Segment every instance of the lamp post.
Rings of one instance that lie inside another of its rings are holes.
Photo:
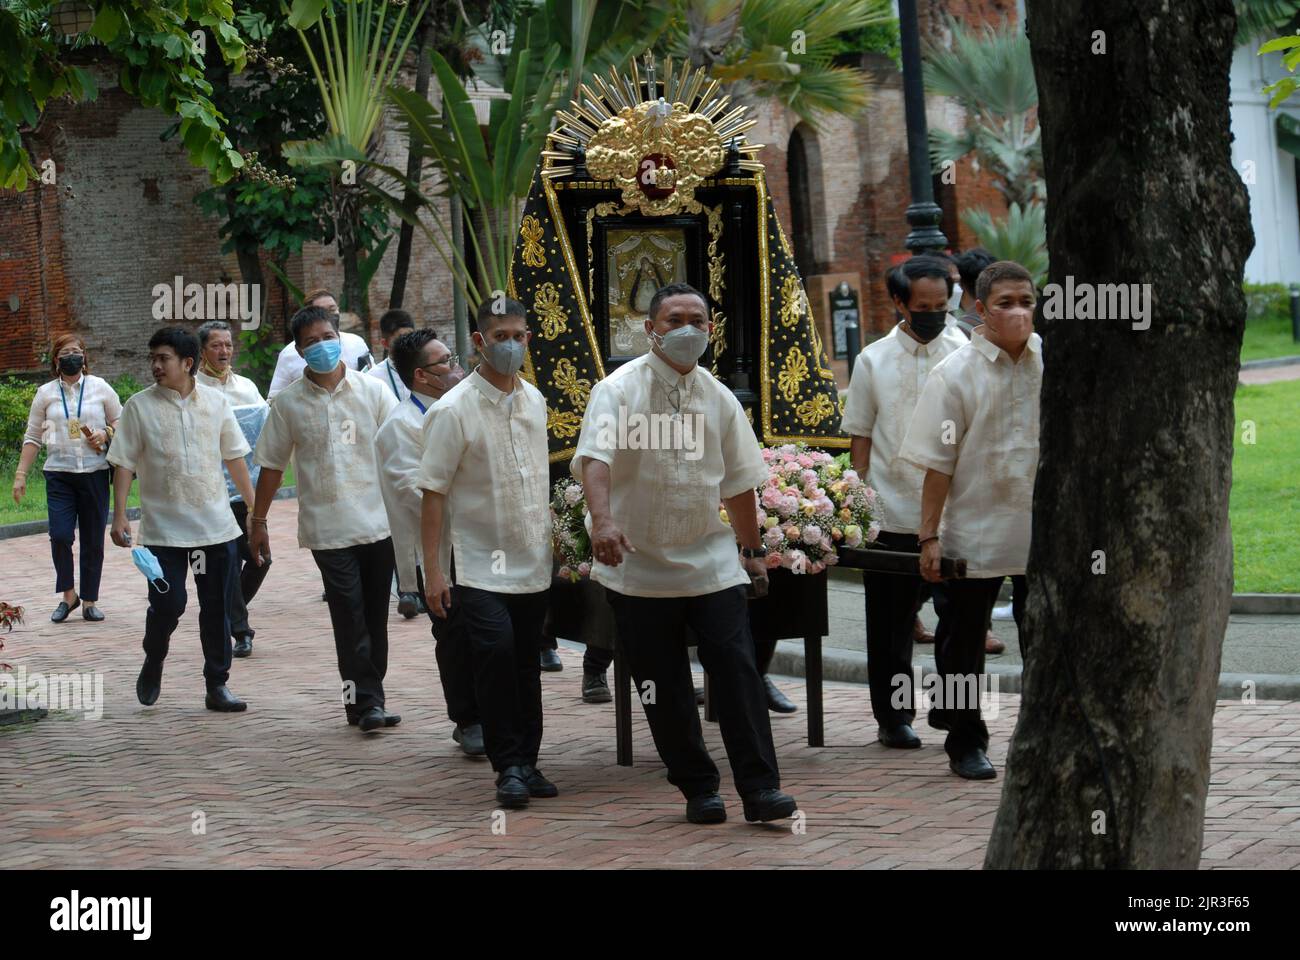
[[[934,201],[923,85],[917,6],[916,0],[898,0],[899,25],[911,200],[905,216],[911,228],[905,242],[906,248],[914,254],[943,250],[947,245],[947,239],[939,227],[942,211]]]

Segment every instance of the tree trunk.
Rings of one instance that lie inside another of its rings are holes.
[[[400,308],[403,304],[411,254],[414,228],[412,224],[403,220],[400,226],[399,237],[389,304],[390,309]],[[422,98],[427,98],[430,80],[431,66],[430,48],[433,42],[435,19],[432,11],[427,14],[420,35],[416,52],[417,72],[413,91]],[[418,139],[413,129],[408,143],[406,178],[414,184],[420,184],[422,163],[416,144]],[[419,207],[413,192],[409,187],[404,193],[403,206],[410,213],[415,214]]]
[[[1037,79],[1049,205],[1047,217],[1052,282],[1150,284],[1149,329],[1133,329],[1138,318],[1042,320],[1046,368],[1042,387],[1040,459],[1036,485],[1021,710],[1007,761],[1003,793],[985,860],[993,868],[1195,868],[1200,860],[1217,680],[1232,588],[1232,546],[1228,518],[1236,384],[1244,323],[1243,264],[1253,244],[1246,191],[1230,160],[1228,78],[1235,24],[1232,0],[1135,0],[1128,4],[1099,4],[1085,0],[1027,0],[1028,27]]]

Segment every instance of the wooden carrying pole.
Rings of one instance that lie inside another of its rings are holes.
[[[868,570],[873,572],[920,576],[920,554],[872,548],[853,548],[841,546],[838,550],[839,567]],[[941,557],[940,574],[945,579],[965,578],[967,574],[967,561],[962,558]]]

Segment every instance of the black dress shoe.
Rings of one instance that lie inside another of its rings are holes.
[[[244,712],[247,708],[247,704],[234,696],[228,689],[225,684],[209,688],[205,700],[205,706],[210,710],[221,712]]]
[[[581,696],[584,703],[592,704],[607,703],[613,699],[608,686],[605,673],[584,673]]]
[[[418,615],[419,611],[419,606],[417,595],[412,592],[404,592],[399,594],[399,598],[397,606],[398,612],[406,619],[411,619]]]
[[[511,766],[502,770],[496,781],[496,800],[502,806],[508,808],[519,808],[527,806],[530,798],[530,792],[527,782],[526,768],[521,766]]]
[[[232,656],[238,658],[245,658],[251,655],[252,647],[252,636],[241,636],[236,638],[232,648]]]
[[[400,715],[390,714],[385,711],[383,715],[385,727],[393,727],[399,725],[402,719]],[[356,714],[347,716],[347,723],[352,726],[356,726],[360,723],[361,716]]]
[[[76,597],[71,605],[64,601],[60,601],[52,613],[50,618],[53,623],[61,623],[65,621],[70,612],[80,606],[80,597]]]
[[[765,686],[768,706],[770,711],[783,714],[791,714],[797,712],[797,706],[788,699],[776,686],[769,676],[764,675],[763,679]]]
[[[358,720],[358,725],[361,731],[366,733],[375,731],[386,726],[385,714],[382,708],[377,706],[372,706],[361,713]]]
[[[724,802],[717,792],[705,793],[688,799],[686,813],[687,820],[692,823],[699,824],[712,824],[726,822],[726,810]]]
[[[563,670],[563,664],[555,649],[547,648],[542,648],[540,656],[540,669],[547,672],[557,672]]]
[[[883,726],[879,728],[877,738],[880,743],[887,747],[897,749],[915,749],[922,746],[922,742],[909,724],[904,723],[898,726],[887,729]]]
[[[484,757],[485,750],[482,727],[480,723],[462,726],[458,724],[453,732],[453,740],[459,744],[463,753],[471,757]]]
[[[162,663],[146,658],[145,662],[139,675],[136,686],[137,698],[142,705],[153,705],[159,697],[162,668]]]
[[[754,792],[742,798],[745,818],[749,822],[768,822],[787,818],[794,814],[797,809],[797,803],[794,798],[776,789],[769,788]]]
[[[976,748],[964,753],[961,757],[956,759],[950,758],[950,769],[960,777],[971,780],[987,780],[996,778],[996,772],[983,750]]]
[[[528,765],[523,768],[527,774],[525,781],[531,798],[555,798],[559,792],[555,784],[545,778],[535,766]]]
[[[702,686],[696,686],[694,689],[696,701],[697,705],[705,705],[705,688]]]
[[[92,622],[101,622],[105,619],[105,615],[100,611],[98,607],[88,604],[83,610],[83,619]]]

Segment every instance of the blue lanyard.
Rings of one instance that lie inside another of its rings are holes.
[[[395,395],[400,401],[401,397],[397,384],[393,376],[391,360],[387,360],[386,372],[390,381],[391,386],[394,390]]]
[[[423,414],[427,409],[425,405],[417,398],[413,391],[410,395],[411,400]]]
[[[85,377],[83,373],[80,385],[77,404],[77,419],[80,420],[82,408],[82,401],[84,397]],[[62,401],[65,414],[65,420],[71,420],[65,392],[64,392],[62,379],[60,377],[60,396]]]

